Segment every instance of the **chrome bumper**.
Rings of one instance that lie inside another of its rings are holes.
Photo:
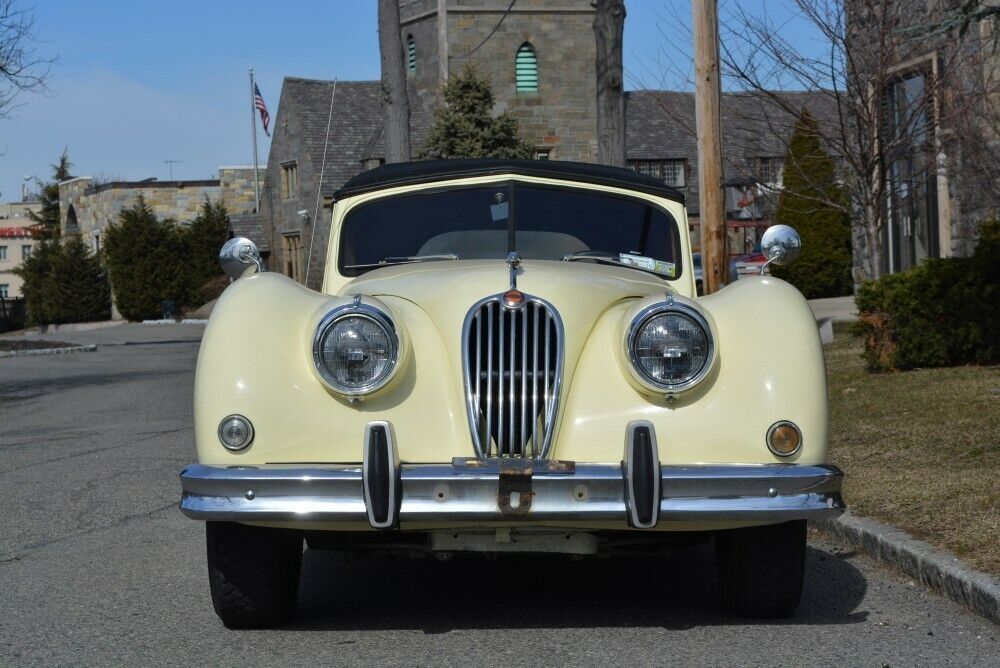
[[[575,464],[564,470],[536,465],[530,476],[527,508],[511,508],[510,498],[502,492],[503,473],[497,465],[472,466],[456,464],[399,466],[398,525],[498,522],[614,522],[627,528],[629,513],[626,477],[620,464]],[[303,467],[272,465],[258,467],[218,468],[195,464],[180,473],[183,491],[179,509],[193,519],[221,521],[330,522],[368,522],[371,516],[366,505],[362,466],[319,466]],[[840,494],[842,473],[835,465],[749,465],[660,466],[658,521],[757,521],[764,522],[835,517],[846,509]]]

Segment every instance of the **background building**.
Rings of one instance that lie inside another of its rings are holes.
[[[954,29],[934,31],[933,26],[958,9],[958,2],[929,2],[925,0],[898,0],[880,11],[895,11],[897,19],[887,55],[875,59],[870,53],[875,24],[859,7],[849,13],[848,45],[862,62],[888,63],[883,68],[869,67],[862,78],[882,111],[879,135],[886,158],[883,209],[886,221],[881,229],[880,274],[905,270],[928,258],[966,256],[972,252],[981,222],[1000,216],[1000,46],[988,20],[972,25],[961,38]],[[860,268],[871,253],[862,230],[856,226],[853,251],[855,266]]]
[[[99,183],[90,177],[78,177],[59,183],[60,221],[62,234],[80,234],[94,252],[100,252],[103,230],[125,209],[134,205],[140,195],[159,219],[169,219],[182,222],[193,219],[207,198],[213,202],[221,201],[232,217],[238,217],[241,232],[267,247],[255,217],[248,220],[245,214],[255,212],[253,167],[238,166],[233,167],[219,167],[219,179],[179,181],[159,181],[155,179],[128,182],[118,181]]]
[[[35,223],[29,216],[29,212],[39,213],[42,205],[37,201],[22,201],[18,202],[0,203],[0,298],[12,299],[21,297],[22,279],[13,272],[32,252],[36,243],[30,228]]]

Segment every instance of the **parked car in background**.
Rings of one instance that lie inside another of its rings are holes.
[[[730,273],[733,280],[746,276],[755,275],[769,275],[768,262],[766,256],[758,249],[754,251],[732,258]]]
[[[181,511],[206,523],[209,580],[215,611],[229,627],[274,626],[295,612],[303,548],[446,558],[457,554],[554,553],[578,557],[663,552],[700,542],[715,542],[721,600],[730,611],[753,617],[787,616],[799,603],[804,570],[807,519],[834,517],[843,511],[840,470],[827,463],[826,379],[822,349],[812,313],[798,290],[780,280],[751,275],[709,296],[698,297],[683,195],[656,179],[618,168],[550,161],[453,160],[394,164],[361,173],[336,192],[323,285],[315,292],[278,273],[263,272],[252,241],[233,238],[222,250],[222,266],[235,279],[216,304],[201,344],[195,382],[195,437],[198,461],[181,472]],[[791,261],[800,246],[794,231],[781,225],[770,229],[763,243],[772,262]],[[503,574],[521,566],[488,566]],[[659,578],[638,576],[643,589]]]
[[[701,252],[696,252],[692,254],[692,265],[694,270],[694,274],[696,289],[696,294],[700,296],[704,295],[704,279]],[[731,259],[729,269],[729,283],[738,280],[740,274],[737,269],[737,265],[735,259]]]

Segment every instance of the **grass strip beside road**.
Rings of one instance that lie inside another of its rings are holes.
[[[844,326],[837,326],[834,343],[826,347],[831,412],[830,460],[846,471],[844,497],[853,513],[890,523],[931,544],[949,550],[974,567],[1000,576],[1000,550],[996,549],[1000,525],[1000,367],[967,366],[875,374],[869,373],[861,356],[862,340],[847,333]]]

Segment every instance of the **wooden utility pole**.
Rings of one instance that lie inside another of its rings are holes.
[[[705,294],[712,294],[728,282],[728,256],[724,196],[721,136],[721,95],[717,0],[692,0],[695,74],[696,83],[695,102],[698,159],[699,200],[702,256]]]
[[[597,0],[594,27],[596,47],[597,123],[598,151],[598,163],[626,167],[625,139],[625,116],[623,86],[623,63],[622,54],[623,32],[626,12],[623,0]]]
[[[398,0],[378,0],[378,13],[381,65],[382,102],[385,126],[384,130],[385,158],[386,163],[409,161],[411,157],[410,140],[410,112],[407,94],[403,47],[400,29],[399,10]]]
[[[448,38],[447,15],[447,0],[437,0],[437,25],[438,47],[439,85],[442,90],[448,82],[449,76],[449,59]]]

